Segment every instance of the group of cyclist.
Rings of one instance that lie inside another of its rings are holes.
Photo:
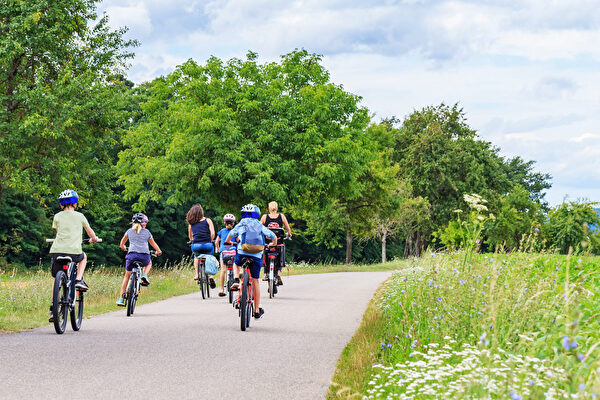
[[[224,287],[226,264],[233,257],[234,279],[232,290],[239,289],[240,265],[248,261],[253,282],[255,309],[254,317],[258,319],[264,314],[264,309],[260,307],[260,288],[258,282],[262,265],[265,242],[264,238],[271,239],[269,246],[277,246],[278,240],[282,241],[283,229],[287,232],[287,237],[291,237],[291,230],[285,215],[278,212],[278,204],[272,201],[269,205],[269,213],[261,216],[259,207],[253,204],[248,204],[241,208],[241,219],[237,225],[234,214],[225,214],[223,220],[225,227],[215,234],[215,229],[212,220],[204,215],[204,210],[200,204],[193,205],[185,216],[188,226],[187,232],[191,250],[194,256],[195,281],[199,279],[199,259],[207,255],[219,254],[219,264],[221,268],[219,296],[225,296]],[[90,243],[95,243],[99,240],[83,214],[75,210],[79,201],[79,197],[76,191],[68,189],[60,193],[58,199],[62,210],[54,215],[52,227],[56,230],[56,237],[50,250],[52,276],[56,277],[57,267],[56,257],[67,256],[77,263],[77,271],[75,289],[86,292],[89,288],[83,279],[87,258],[82,249],[82,231],[85,230],[90,239]],[[132,226],[124,234],[120,242],[120,248],[128,253],[125,258],[125,273],[116,305],[125,306],[124,295],[134,263],[138,262],[144,266],[140,284],[147,286],[151,284],[148,275],[152,266],[149,245],[153,247],[158,256],[162,252],[147,227],[148,217],[140,212],[132,216]],[[285,267],[285,246],[281,242],[278,247],[279,254],[278,271]],[[216,287],[214,279],[210,276],[209,281],[212,288]],[[279,274],[277,285],[283,285]],[[50,323],[54,320],[50,308]],[[265,264],[265,280],[268,273]]]

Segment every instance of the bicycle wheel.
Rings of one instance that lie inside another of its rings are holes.
[[[132,273],[129,280],[127,296],[127,316],[131,316],[133,314],[135,305],[135,299],[136,295],[135,291],[136,291],[135,287],[136,281],[134,273]]]
[[[68,297],[67,278],[65,272],[61,270],[57,272],[54,282],[53,290],[52,311],[55,330],[57,334],[63,334],[66,328],[68,305]]]
[[[250,325],[251,317],[252,319],[254,309],[253,304],[249,304],[247,305],[246,322],[246,327],[249,327]]]
[[[72,329],[77,332],[81,327],[83,314],[84,302],[84,293],[81,291],[76,291],[77,297],[76,302],[75,300],[74,308],[70,310],[70,318]]]
[[[241,331],[245,331],[247,326],[248,310],[248,289],[249,277],[247,272],[245,272],[243,277],[242,290],[240,296],[240,315]]]
[[[231,288],[233,284],[233,274],[231,270],[228,273],[228,277],[227,286],[229,303],[232,304],[233,300],[233,292],[231,289]]]
[[[272,280],[269,273],[268,287],[269,297],[269,298],[273,298],[275,294],[274,290],[275,282],[275,277],[273,274],[273,278]],[[274,270],[274,262],[272,259],[270,262],[269,268],[270,266],[270,271]]]
[[[204,268],[204,263],[200,261],[199,266],[199,279],[198,281],[201,287],[202,297],[204,300],[206,297],[206,290],[207,286],[206,283],[207,279]]]

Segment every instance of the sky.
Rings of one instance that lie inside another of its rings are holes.
[[[464,110],[468,123],[480,137],[498,147],[502,156],[535,160],[535,171],[552,174],[552,186],[545,198],[553,207],[565,200],[585,199],[600,202],[600,13],[598,0],[490,0],[468,1],[422,0],[315,0],[293,1],[259,0],[106,0],[99,4],[98,12],[107,12],[113,27],[129,26],[128,37],[140,40],[128,77],[138,84],[172,72],[176,66],[191,58],[202,64],[212,55],[225,60],[244,57],[249,50],[259,53],[259,62],[271,62],[297,48],[320,54],[333,82],[362,97],[362,102],[374,115],[374,122],[394,116],[402,119],[415,110],[431,105],[458,103]]]

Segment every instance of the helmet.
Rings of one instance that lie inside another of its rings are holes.
[[[75,190],[67,189],[60,193],[58,197],[59,203],[64,206],[77,203],[79,199],[78,195]]]
[[[259,207],[253,204],[248,204],[244,206],[243,206],[241,210],[241,214],[242,218],[253,218],[257,219],[260,218],[260,211]]]
[[[227,213],[229,214],[225,214],[223,218],[224,222],[230,221],[235,223],[235,216],[233,214]]]
[[[148,222],[148,218],[145,214],[141,213],[137,213],[133,215],[132,220],[133,223],[146,223]]]

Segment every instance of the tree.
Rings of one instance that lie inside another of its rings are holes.
[[[189,60],[166,77],[157,79],[144,86],[145,100],[141,104],[142,115],[139,124],[124,137],[126,148],[120,153],[118,165],[126,197],[137,199],[137,207],[141,209],[150,201],[159,202],[165,195],[169,204],[178,204],[200,198],[210,208],[238,209],[244,203],[253,202],[264,206],[271,198],[294,211],[298,218],[306,217],[311,232],[317,242],[333,246],[337,238],[316,221],[331,221],[333,214],[341,217],[335,222],[348,229],[348,211],[365,209],[378,195],[377,183],[389,178],[380,167],[386,162],[379,157],[365,131],[369,121],[368,111],[358,105],[360,98],[344,91],[342,87],[329,82],[329,73],[320,65],[321,57],[304,51],[295,51],[281,57],[280,63],[259,64],[255,53],[249,52],[245,61],[233,59],[225,63],[213,56],[203,66]],[[323,219],[323,212],[330,212],[330,217]]]
[[[593,225],[597,226],[600,225],[600,217],[595,208],[599,203],[582,200],[578,200],[573,202],[565,202],[549,211],[548,220],[543,227],[544,233],[548,241],[550,247],[558,250],[564,254],[568,253],[570,249],[576,250],[581,250],[589,245],[590,241],[590,232],[589,227]]]
[[[123,83],[114,75],[123,71],[127,59],[133,55],[125,49],[137,43],[123,39],[124,29],[110,31],[105,15],[93,26],[90,22],[96,19],[95,0],[52,1],[38,0],[11,0],[0,3],[0,144],[0,198],[5,187],[11,187],[40,197],[60,190],[67,186],[100,194],[108,191],[111,176],[105,149],[117,139],[114,128],[120,126],[126,117],[121,113]]]
[[[373,235],[381,241],[381,262],[386,264],[387,258],[387,240],[401,234],[405,238],[413,232],[419,229],[421,225],[427,222],[429,218],[429,205],[427,201],[421,197],[413,197],[410,186],[404,182],[398,181],[398,187],[389,194],[388,202],[385,206],[378,208],[374,222]]]

